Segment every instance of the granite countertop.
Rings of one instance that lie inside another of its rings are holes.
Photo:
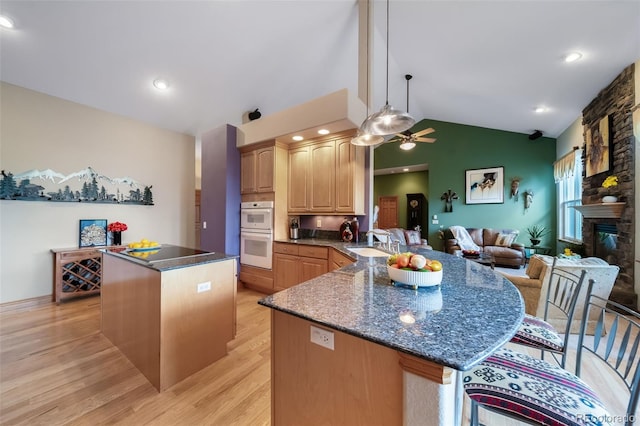
[[[367,258],[348,251],[349,247],[357,244],[326,240],[301,239],[280,241],[333,247],[356,259],[355,263],[264,298],[257,303],[312,321],[326,327],[345,332],[430,361],[459,370],[468,370],[511,339],[524,316],[524,302],[516,287],[489,267],[441,252],[424,249],[413,249],[429,258],[439,260],[443,265],[443,279],[440,286],[423,288],[416,290],[392,286],[386,269],[386,258]],[[366,246],[365,242],[356,246]]]
[[[173,245],[163,244],[158,251],[159,254],[164,249],[164,253],[168,253],[170,249],[178,253],[184,251],[185,253],[192,252],[192,254],[179,255],[178,257],[154,259],[153,255],[147,258],[141,257],[135,257],[128,253],[128,250],[108,248],[101,250],[106,254],[125,259],[149,268],[161,271],[184,268],[192,266],[238,258],[238,256],[217,252],[209,252]]]

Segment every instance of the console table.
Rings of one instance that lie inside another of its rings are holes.
[[[53,256],[53,301],[59,304],[62,301],[75,298],[100,294],[102,271],[102,255],[101,251],[104,247],[95,247],[75,248],[63,248],[51,249]]]

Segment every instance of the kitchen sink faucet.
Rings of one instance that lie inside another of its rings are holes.
[[[391,233],[387,231],[379,229],[371,229],[366,234],[367,238],[371,234],[375,236],[379,241],[383,247],[390,251],[394,251],[392,248],[392,242]],[[399,250],[399,245],[400,244],[396,245],[398,252]]]

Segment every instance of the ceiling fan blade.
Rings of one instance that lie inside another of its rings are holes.
[[[436,141],[438,139],[434,138],[426,138],[418,137],[414,139],[414,140],[418,142],[423,142],[432,143]]]
[[[414,132],[414,136],[418,137],[426,135],[434,132],[435,130],[432,128],[426,128],[428,129],[424,129],[415,133]]]

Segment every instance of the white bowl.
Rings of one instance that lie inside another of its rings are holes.
[[[422,287],[433,286],[441,284],[443,274],[442,270],[438,271],[423,271],[425,272],[417,271],[412,271],[394,268],[388,265],[387,266],[388,276],[394,281],[400,283],[412,286]]]

